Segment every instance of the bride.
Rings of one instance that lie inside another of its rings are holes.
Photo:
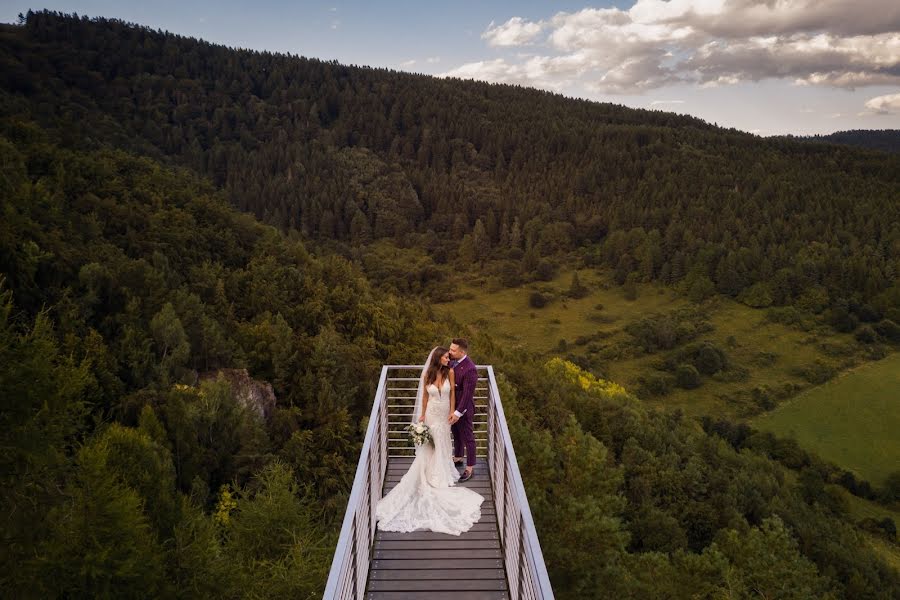
[[[480,506],[485,498],[472,490],[454,486],[460,476],[453,463],[449,417],[454,413],[454,372],[449,367],[449,354],[446,348],[437,347],[430,353],[420,379],[412,422],[423,422],[429,427],[433,442],[417,446],[415,459],[398,484],[377,504],[376,513],[379,528],[383,531],[410,532],[416,530],[427,530],[455,535],[465,532],[480,519]]]

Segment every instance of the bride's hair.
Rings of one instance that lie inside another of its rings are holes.
[[[441,364],[441,357],[449,351],[443,347],[438,347],[433,350],[431,363],[429,364],[425,374],[425,386],[435,382],[439,371],[442,373],[442,378],[446,378],[450,367]]]

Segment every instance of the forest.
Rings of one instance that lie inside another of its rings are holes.
[[[359,257],[372,239],[425,249],[431,259],[426,268],[385,278],[399,290],[439,294],[446,290],[427,273],[441,273],[448,261],[501,277],[509,286],[549,275],[562,258],[573,254],[583,263],[613,268],[618,284],[630,279],[681,285],[700,298],[719,292],[755,307],[796,305],[825,315],[839,329],[853,328],[868,311],[900,323],[900,206],[900,156],[780,138],[763,139],[734,130],[723,130],[692,117],[570,99],[537,90],[407,74],[263,52],[236,50],[116,21],[39,12],[22,17],[23,24],[3,31],[0,55],[10,111],[41,123],[85,149],[106,143],[201,173],[223,190],[233,206],[285,231],[292,230],[347,257]]]
[[[796,139],[814,142],[827,142],[895,153],[900,152],[900,130],[857,130],[839,131],[832,134],[800,137]]]
[[[543,360],[464,327],[431,303],[457,267],[495,273],[510,285],[546,276],[565,261],[610,267],[619,283],[653,280],[681,286],[695,296],[721,293],[751,304],[799,307],[846,331],[865,326],[888,338],[900,316],[899,168],[895,155],[787,140],[765,140],[672,114],[578,101],[534,90],[434,78],[217,46],[122,22],[31,11],[17,25],[0,27],[0,395],[2,587],[15,598],[314,598],[322,595],[381,364],[414,361],[451,335],[468,334],[479,362],[494,364],[554,591],[559,598],[899,598],[900,574],[873,549],[848,513],[845,474],[786,441],[736,423],[650,409],[628,391],[562,359]],[[271,386],[275,404],[260,412],[224,374],[238,369]],[[379,244],[422,251],[427,258],[408,278],[401,266],[380,259]],[[896,545],[896,525],[889,519],[871,528]],[[899,480],[878,491],[888,502],[900,498]]]

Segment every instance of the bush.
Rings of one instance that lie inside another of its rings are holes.
[[[774,408],[776,404],[771,391],[767,386],[756,386],[751,391],[751,396],[758,407],[763,410],[770,410]]]
[[[557,265],[550,261],[543,258],[538,264],[535,272],[537,280],[546,281],[551,281],[556,275],[558,269]]]
[[[770,286],[766,283],[762,282],[758,282],[743,291],[738,297],[738,301],[754,308],[766,308],[772,305],[772,296]]]
[[[514,287],[519,286],[522,282],[522,274],[519,265],[513,261],[504,261],[499,269],[499,278],[502,285],[506,287]]]
[[[864,325],[855,332],[854,337],[861,343],[869,344],[874,343],[877,339],[877,335],[874,329],[869,325]]]
[[[701,385],[701,380],[699,372],[693,365],[687,364],[682,364],[677,367],[675,374],[677,385],[684,389],[695,389]]]
[[[900,327],[893,321],[889,319],[885,319],[876,324],[874,328],[878,335],[887,340],[893,343],[900,343]]]
[[[836,369],[818,360],[811,365],[805,367],[801,367],[793,370],[793,374],[802,377],[811,384],[818,385],[824,383],[834,377]]]
[[[875,322],[882,318],[881,313],[875,307],[870,304],[862,304],[856,312],[862,322],[869,322],[867,323]]]
[[[548,303],[549,299],[543,294],[539,292],[535,291],[529,297],[529,305],[533,308],[543,308]]]
[[[726,359],[724,353],[712,344],[708,343],[704,343],[697,350],[693,363],[700,373],[707,375],[712,375],[723,369],[726,364]]]
[[[663,373],[654,373],[641,377],[639,381],[642,390],[649,396],[662,396],[668,394],[673,386],[674,380],[670,375]]]

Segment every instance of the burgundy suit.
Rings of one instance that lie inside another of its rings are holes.
[[[454,456],[462,457],[463,444],[465,446],[466,464],[470,467],[474,466],[476,461],[476,445],[474,435],[474,420],[475,406],[474,395],[478,377],[477,370],[472,360],[467,355],[454,366],[456,411],[463,414],[456,423],[451,426],[454,444]]]

